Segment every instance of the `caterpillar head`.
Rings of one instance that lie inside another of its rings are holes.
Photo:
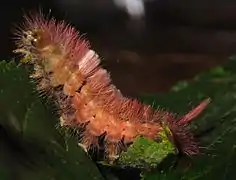
[[[20,31],[22,32],[19,34],[17,34],[17,40],[16,45],[17,43],[17,49],[16,49],[12,52],[17,53],[18,53],[23,55],[23,59],[22,57],[21,62],[27,63],[31,61],[33,58],[33,53],[36,53],[36,48],[38,45],[40,41],[41,37],[38,31],[36,30],[28,30],[24,31]]]
[[[41,37],[40,36],[39,31],[35,30],[31,31],[33,30],[27,30],[29,31],[25,31],[21,32],[23,33],[22,39],[22,43],[24,43],[26,45],[31,46],[35,46],[33,47],[37,46],[37,44],[40,40]]]

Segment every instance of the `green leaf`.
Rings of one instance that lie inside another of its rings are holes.
[[[170,155],[175,154],[175,149],[173,145],[166,137],[165,133],[162,134],[162,141],[156,142],[140,137],[130,146],[126,152],[123,152],[119,160],[119,165],[124,166],[130,166],[136,168],[156,168],[148,172],[143,170],[142,179],[148,180],[157,179],[200,179],[234,179],[234,170],[236,167],[236,143],[235,143],[236,131],[236,61],[232,61],[223,67],[218,67],[205,73],[200,74],[192,82],[183,82],[174,87],[169,93],[140,97],[145,103],[152,104],[154,108],[160,107],[182,115],[186,113],[204,99],[210,97],[212,101],[205,111],[192,123],[192,127],[203,147],[203,155],[191,159],[191,163],[190,167],[182,167],[179,162],[176,168],[173,162],[166,161]],[[3,61],[0,64],[0,143],[0,171],[1,179],[8,179],[12,178],[25,179],[102,179],[98,169],[73,138],[66,139],[56,128],[58,120],[54,112],[43,103],[34,90],[35,86],[30,82],[27,72],[24,68],[18,66],[13,62],[7,63]]]
[[[164,132],[160,132],[160,137],[161,141],[160,142],[156,142],[152,140],[141,137],[136,138],[132,145],[129,147],[127,151],[122,153],[119,159],[119,164],[126,166],[145,168],[154,168],[158,166],[167,156],[172,154],[176,154],[176,150],[174,146],[169,140],[166,133]]]
[[[53,112],[49,110],[34,91],[35,87],[33,83],[29,80],[26,69],[16,65],[13,61],[9,63],[2,61],[0,64],[0,134],[1,139],[0,143],[0,156],[1,160],[0,165],[0,179],[32,179],[36,180],[49,179],[61,180],[70,179],[89,179],[98,180],[103,178],[95,165],[83,150],[78,146],[76,141],[72,138],[65,140],[65,137],[60,133],[56,127],[58,123],[58,119]]]

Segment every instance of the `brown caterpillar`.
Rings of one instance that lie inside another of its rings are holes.
[[[17,49],[13,52],[20,53],[24,56],[23,61],[34,66],[34,73],[30,76],[38,82],[38,90],[48,92],[53,98],[58,106],[61,125],[75,128],[79,127],[85,128],[82,135],[81,144],[87,149],[94,147],[99,148],[99,138],[103,135],[105,149],[107,157],[111,159],[118,156],[122,150],[125,150],[130,143],[132,143],[137,136],[143,136],[154,140],[158,140],[159,134],[167,126],[170,130],[171,134],[169,134],[170,140],[175,144],[179,151],[190,156],[195,155],[199,153],[199,147],[188,127],[188,123],[202,112],[209,103],[209,99],[204,100],[203,102],[183,117],[177,118],[174,114],[161,110],[154,110],[148,105],[142,104],[137,100],[124,97],[121,93],[112,83],[108,72],[101,67],[99,57],[90,47],[89,42],[83,39],[74,28],[64,22],[59,22],[54,19],[46,18],[39,14],[35,15],[25,16],[23,26],[16,31],[16,41]]]

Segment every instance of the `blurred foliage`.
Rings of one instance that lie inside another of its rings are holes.
[[[233,59],[229,63],[222,67],[218,67],[199,75],[191,82],[181,82],[172,88],[170,92],[164,94],[152,95],[146,95],[139,98],[144,102],[153,105],[154,109],[160,107],[183,115],[199,103],[204,99],[210,97],[212,101],[205,111],[192,123],[192,128],[201,143],[203,155],[189,159],[181,158],[176,161],[176,157],[171,156],[168,158],[170,154],[174,154],[174,146],[168,142],[164,133],[161,142],[155,142],[140,137],[129,147],[127,151],[122,153],[120,160],[121,164],[133,167],[157,167],[150,170],[150,168],[142,169],[142,179],[146,180],[163,179],[167,180],[178,179],[234,179],[234,169],[236,169],[236,147],[235,143],[236,131],[236,63]],[[0,179],[59,179],[103,179],[95,164],[77,144],[73,138],[65,139],[62,133],[56,128],[58,120],[55,110],[50,105],[50,103],[45,103],[34,90],[35,86],[29,79],[26,69],[18,66],[13,62],[7,63],[3,60],[0,64],[0,130],[1,136],[0,147]],[[103,175],[109,179],[117,179],[109,170],[109,174]]]
[[[217,67],[205,73],[200,74],[192,82],[181,82],[171,89],[173,90],[168,93],[156,95],[146,95],[139,98],[147,103],[151,103],[155,100],[154,106],[155,108],[159,107],[166,108],[174,112],[183,114],[190,110],[195,105],[205,98],[209,97],[212,99],[211,103],[207,108],[192,124],[192,128],[195,132],[196,136],[201,143],[202,147],[202,152],[203,154],[198,157],[193,158],[187,163],[191,163],[186,167],[186,162],[182,161],[175,167],[171,166],[161,170],[155,170],[148,172],[142,174],[144,180],[165,179],[165,180],[180,179],[193,180],[197,179],[201,180],[216,179],[223,180],[221,179],[233,180],[236,167],[236,139],[235,141],[236,133],[236,61],[232,58],[230,62],[222,67]],[[191,101],[191,106],[187,104]]]

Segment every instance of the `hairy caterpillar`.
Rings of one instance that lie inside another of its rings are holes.
[[[125,97],[122,94],[112,83],[108,72],[101,67],[99,57],[90,47],[89,42],[82,38],[74,28],[64,22],[59,22],[54,19],[46,18],[40,14],[33,14],[35,15],[25,16],[23,26],[15,32],[17,49],[13,52],[22,54],[24,63],[33,64],[34,72],[30,75],[38,84],[38,90],[49,93],[52,97],[58,106],[61,125],[76,128],[83,128],[81,143],[87,150],[93,147],[99,148],[99,140],[102,136],[107,159],[111,159],[116,157],[132,143],[137,136],[143,136],[155,140],[159,139],[159,133],[165,131],[166,127],[170,130],[168,136],[171,142],[175,144],[179,152],[183,153],[189,156],[199,154],[199,147],[188,127],[189,122],[203,111],[210,101],[209,98],[205,100],[183,117],[177,117],[172,113],[161,110],[154,110],[148,105],[143,104],[136,100]]]

